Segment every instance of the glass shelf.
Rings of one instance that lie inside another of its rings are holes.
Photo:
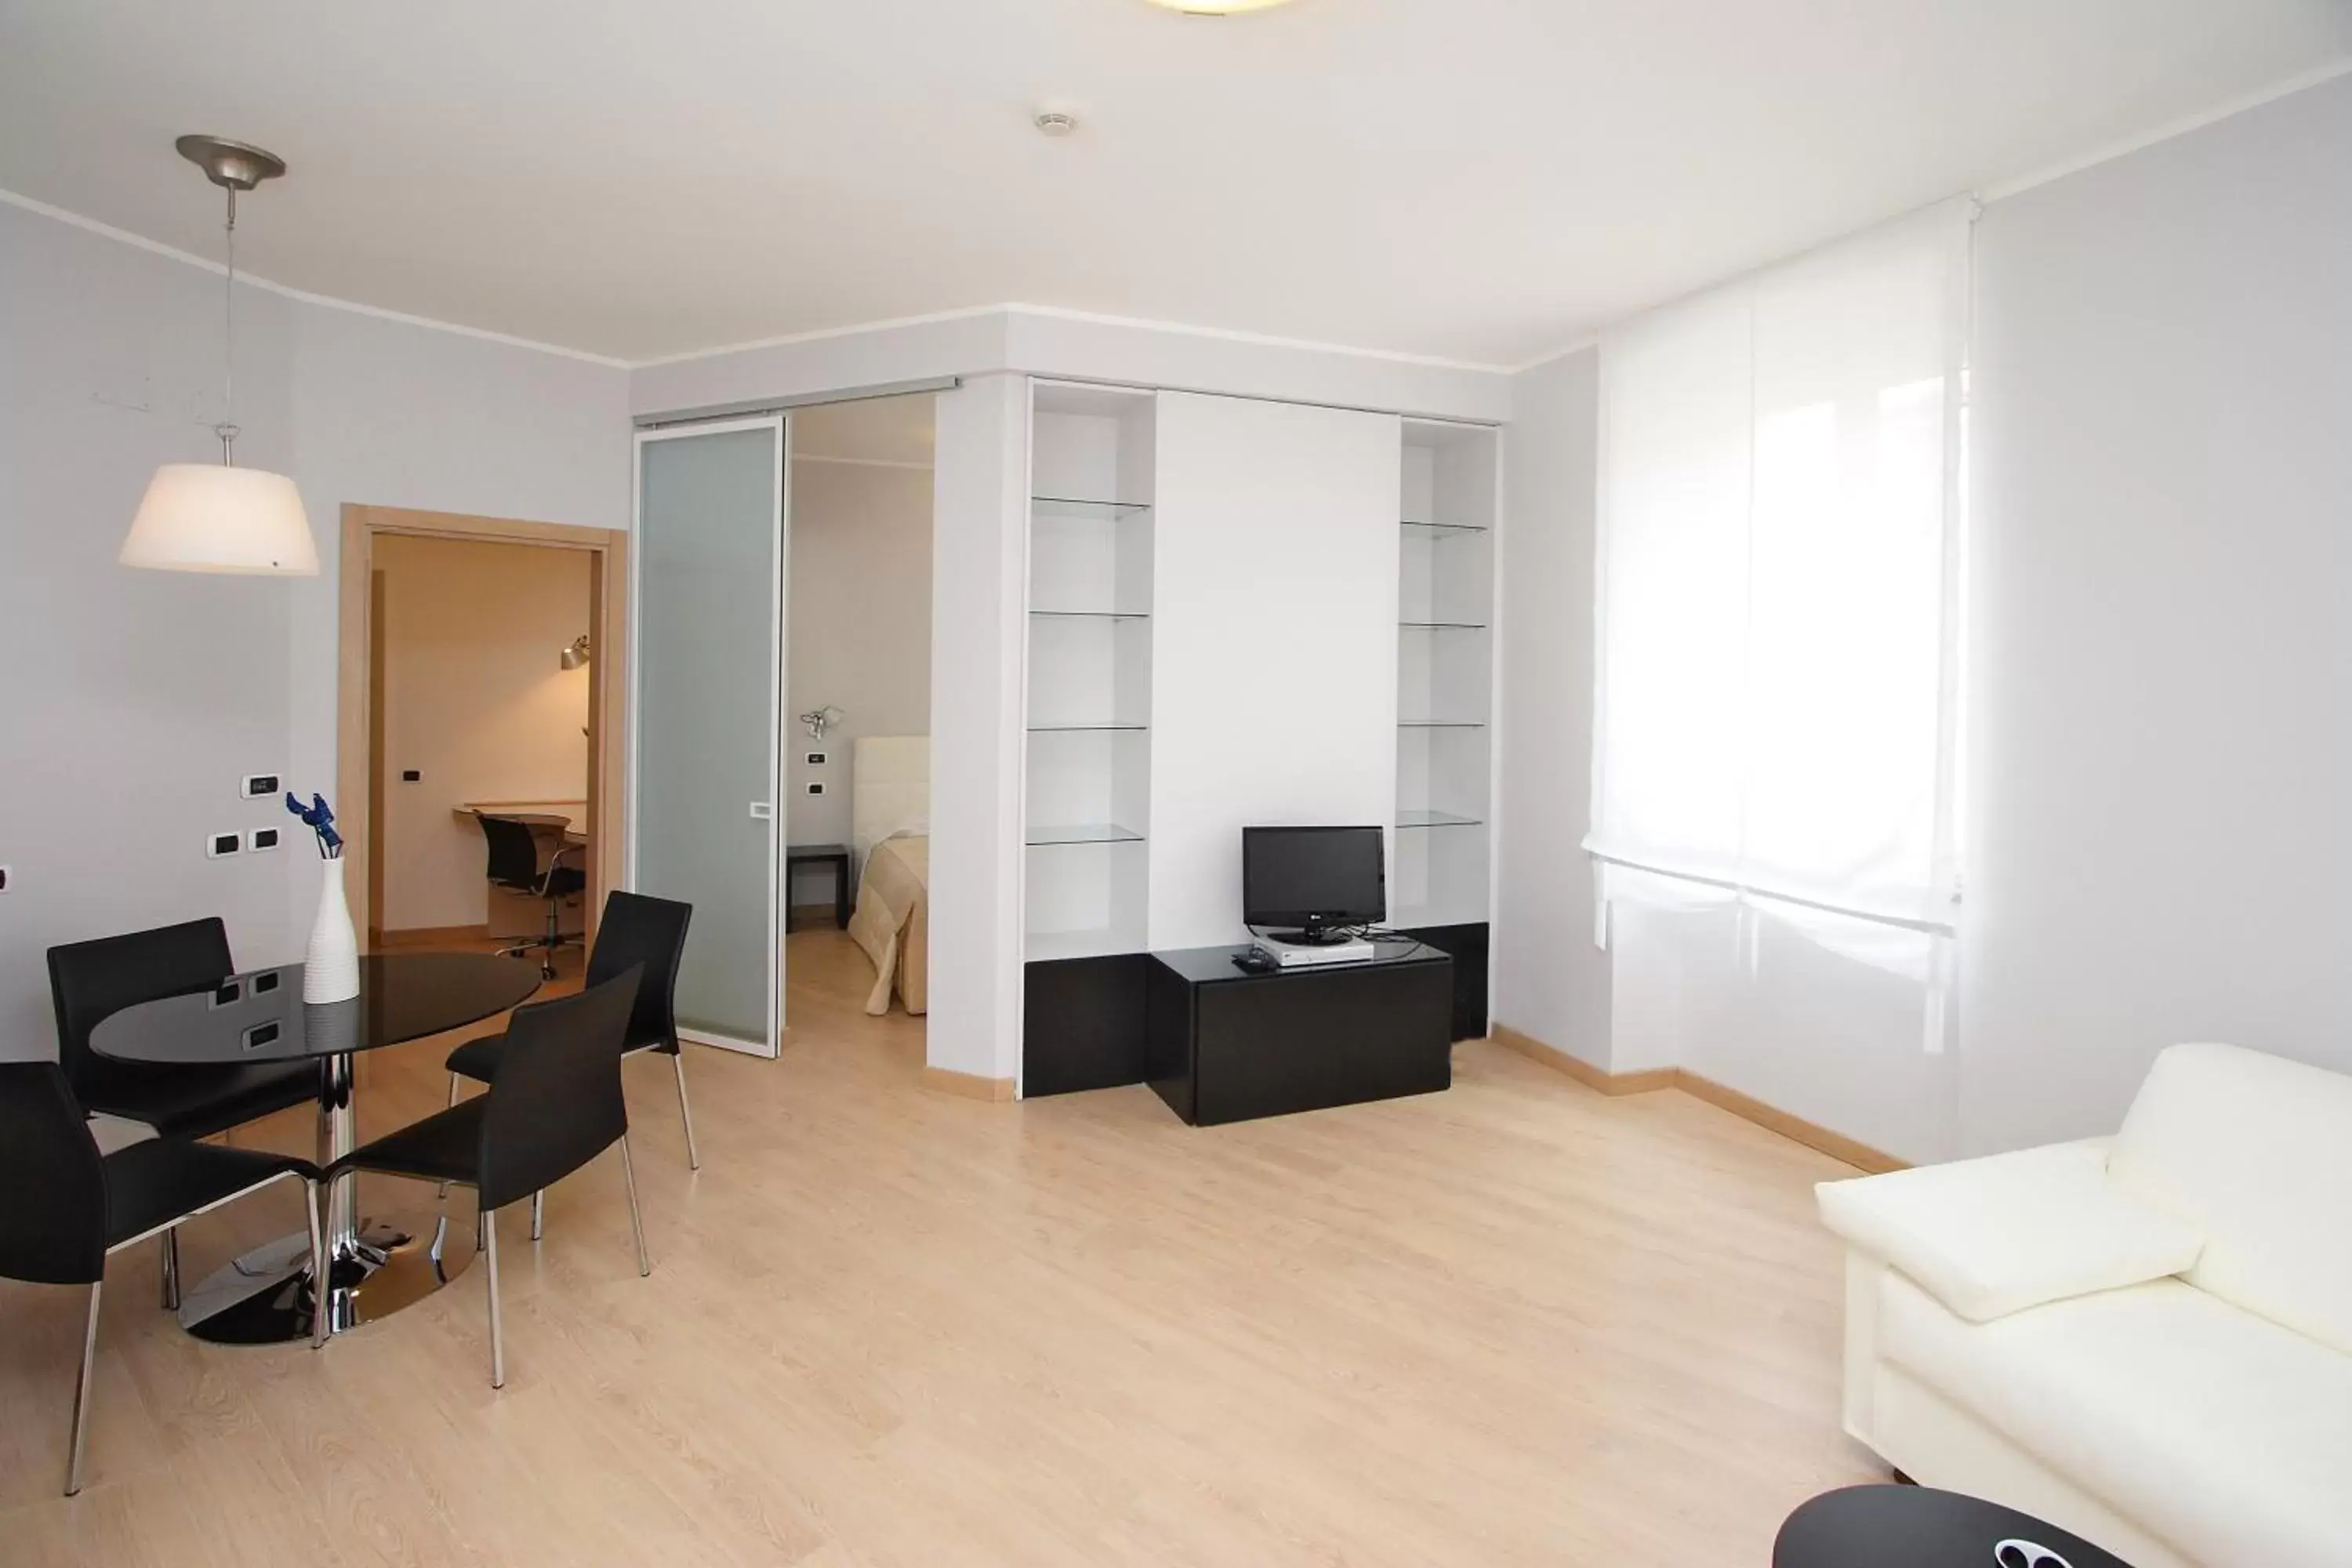
[[[1442,536],[1451,534],[1481,533],[1490,531],[1484,525],[1476,525],[1428,521],[1408,519],[1401,521],[1401,526],[1406,529],[1424,531],[1434,536]]]
[[[1026,845],[1030,847],[1143,842],[1145,835],[1114,824],[1083,824],[1074,825],[1034,826],[1027,829]]]
[[[1150,727],[1142,723],[1108,722],[1046,723],[1028,725],[1028,733],[1058,732],[1144,732]]]
[[[1039,516],[1115,521],[1151,510],[1151,503],[1059,497],[1032,496],[1033,515]]]
[[[1437,630],[1480,630],[1488,629],[1485,623],[1465,623],[1444,621],[1404,621],[1400,623],[1402,629]]]
[[[1486,727],[1485,721],[1425,720],[1404,720],[1399,721],[1399,727],[1405,729],[1483,729]]]
[[[1396,825],[1400,829],[1482,826],[1480,819],[1433,810],[1400,810]]]
[[[1033,608],[1027,613],[1034,617],[1055,619],[1087,619],[1118,621],[1144,620],[1150,618],[1147,612],[1095,611],[1075,610],[1038,609]]]

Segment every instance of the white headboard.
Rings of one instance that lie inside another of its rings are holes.
[[[853,743],[853,846],[861,859],[877,843],[893,837],[928,834],[929,797],[929,742],[928,736],[857,737]]]

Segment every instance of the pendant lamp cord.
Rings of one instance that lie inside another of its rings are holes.
[[[226,265],[224,303],[225,342],[224,362],[224,420],[214,428],[222,444],[222,465],[233,466],[233,443],[240,430],[234,421],[234,290],[236,276],[235,244],[236,189],[233,186],[226,188]]]

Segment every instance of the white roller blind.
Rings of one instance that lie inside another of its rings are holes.
[[[1607,336],[1602,346],[1600,670],[1591,852],[1608,860],[1878,920],[1948,930],[1954,895],[1950,829],[1958,626],[1958,463],[1965,330],[1969,205],[1954,202],[1643,318]]]

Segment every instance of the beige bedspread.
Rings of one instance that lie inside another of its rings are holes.
[[[889,838],[876,846],[866,858],[849,931],[875,964],[878,976],[864,1010],[871,1016],[887,1014],[894,989],[909,1014],[922,1015],[927,1009],[928,933],[928,836]]]

